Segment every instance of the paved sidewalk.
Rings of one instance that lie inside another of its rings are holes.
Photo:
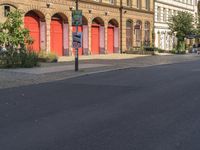
[[[29,74],[33,74],[38,75],[43,74],[54,73],[58,72],[69,71],[74,70],[74,65],[69,65],[65,64],[67,65],[52,66],[48,66],[48,67],[43,66],[39,68],[26,68],[14,69],[6,70],[9,72],[24,73]],[[79,67],[82,68],[86,69],[90,68],[94,68],[101,67],[109,66],[110,65],[102,64],[80,64]]]
[[[64,79],[86,75],[94,73],[103,72],[114,70],[129,68],[147,67],[157,65],[169,64],[178,63],[182,63],[188,61],[193,61],[200,60],[199,56],[192,54],[193,55],[189,54],[190,55],[183,55],[161,56],[153,56],[139,57],[135,57],[131,56],[129,59],[127,55],[126,58],[111,59],[113,60],[107,59],[98,59],[80,60],[80,71],[78,72],[74,72],[74,62],[72,61],[65,62],[59,63],[43,63],[40,68],[22,69],[0,69],[0,89],[14,87],[22,86],[26,85],[43,83],[46,82],[50,82],[58,80],[62,80]]]
[[[101,55],[96,55],[80,56],[79,59],[82,60],[92,60],[96,59],[101,60],[116,60],[131,59],[143,57],[149,56],[151,55],[139,55],[133,54],[135,55],[131,54],[105,54],[107,55],[103,54],[99,54]],[[62,57],[61,57],[57,60],[60,62],[65,62],[74,61],[74,56],[64,56]]]

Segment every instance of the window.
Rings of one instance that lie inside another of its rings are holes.
[[[127,6],[131,7],[132,5],[131,0],[127,0]]]
[[[168,21],[170,21],[172,16],[172,10],[170,8],[168,11]]]
[[[145,35],[144,39],[145,37],[144,42],[146,43],[143,43],[147,46],[150,46],[150,23],[149,22],[145,22]]]
[[[173,15],[176,16],[177,15],[177,11],[175,9]]]
[[[163,8],[163,22],[164,22],[168,21],[166,20],[167,18],[167,12],[165,8]]]
[[[4,16],[7,17],[10,11],[10,6],[4,6]]]
[[[146,8],[149,12],[150,10],[150,0],[146,0]]]
[[[133,45],[133,21],[131,20],[127,20],[126,25],[126,45],[127,49],[130,49]]]
[[[137,8],[140,9],[141,9],[141,0],[137,0]]]
[[[157,9],[157,21],[161,21],[161,8],[159,6]]]
[[[110,4],[114,4],[114,0],[109,0]]]
[[[139,19],[136,23],[135,28],[136,38],[136,42],[137,46],[141,46],[142,36],[142,23]]]

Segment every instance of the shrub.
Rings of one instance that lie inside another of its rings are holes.
[[[157,49],[158,53],[165,53],[166,51],[162,49]]]
[[[173,54],[186,54],[186,51],[185,50],[179,51],[181,50],[171,50],[170,52]]]
[[[38,59],[38,55],[36,53],[27,51],[24,49],[17,50],[15,49],[10,49],[6,51],[1,53],[0,58],[0,67],[3,68],[19,68],[17,67],[29,68],[37,66],[39,66]]]
[[[153,47],[144,47],[144,50],[147,51],[154,51],[156,49]]]
[[[47,52],[43,50],[42,51],[41,50],[39,54],[38,58],[39,56],[39,61],[44,62],[52,62],[50,63],[54,62],[57,62],[57,58],[58,59],[56,54],[49,52]]]
[[[25,53],[24,55],[22,55],[21,59],[22,63],[21,61],[21,67],[28,68],[39,66],[39,63],[38,54],[37,54],[33,52],[29,52]]]

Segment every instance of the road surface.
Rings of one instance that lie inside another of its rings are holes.
[[[194,61],[192,62],[186,62],[178,64],[129,69],[96,74],[55,82],[0,90],[0,150],[200,150],[200,144],[200,61]]]

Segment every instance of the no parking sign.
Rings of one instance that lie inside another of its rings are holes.
[[[73,48],[81,48],[82,46],[82,32],[73,32],[73,43],[72,44]]]

